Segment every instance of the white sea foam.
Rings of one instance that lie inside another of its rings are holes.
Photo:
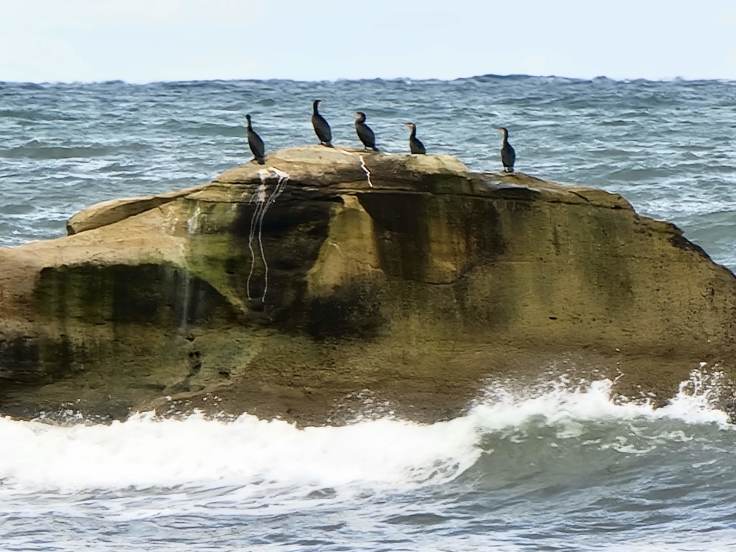
[[[113,488],[181,485],[191,483],[247,484],[257,482],[280,482],[305,486],[341,486],[356,482],[390,486],[453,478],[473,464],[480,453],[474,428],[463,419],[430,425],[391,420],[366,421],[343,427],[315,427],[300,429],[283,421],[264,421],[247,414],[231,422],[208,420],[195,415],[183,420],[157,420],[148,415],[136,415],[128,420],[107,425],[78,425],[64,427],[38,422],[28,422],[0,419],[0,443],[11,444],[0,457],[0,479],[42,488]]]
[[[687,424],[709,424],[721,429],[731,429],[726,413],[711,406],[709,391],[696,383],[703,377],[697,372],[666,407],[656,409],[649,403],[616,402],[612,400],[610,380],[595,381],[584,389],[571,390],[558,386],[540,395],[521,399],[503,393],[472,408],[464,417],[427,425],[392,419],[366,420],[344,426],[299,428],[281,420],[264,421],[248,414],[231,421],[216,421],[195,414],[183,420],[159,419],[147,414],[135,415],[126,421],[103,425],[54,425],[39,421],[19,421],[0,417],[0,442],[4,444],[0,460],[0,480],[14,488],[75,490],[85,488],[105,489],[186,485],[244,485],[263,484],[321,488],[361,487],[399,489],[450,481],[475,464],[483,453],[483,436],[523,426],[531,422],[558,428],[558,438],[574,437],[587,422],[602,422],[675,420]],[[601,448],[611,447],[623,453],[637,453],[628,443],[602,443]],[[668,427],[663,438],[687,440],[682,431]]]

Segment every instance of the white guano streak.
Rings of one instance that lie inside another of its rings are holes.
[[[371,173],[366,164],[363,155],[358,153],[339,148],[336,148],[336,150],[347,155],[354,156],[359,158],[361,170],[365,173],[366,177],[369,187],[373,188],[374,187],[372,183],[371,177]]]
[[[362,155],[359,155],[360,160],[361,164],[361,169],[365,172],[367,179],[367,181],[370,187],[373,188],[373,185],[371,179],[371,174],[365,163],[365,161]]]
[[[265,302],[268,289],[268,273],[269,269],[262,240],[262,230],[264,218],[268,210],[285,189],[290,174],[275,168],[261,169],[258,173],[261,182],[258,186],[255,195],[251,196],[249,203],[257,202],[251,218],[249,233],[248,245],[251,256],[251,265],[246,284],[246,294],[249,301],[253,300],[251,293],[251,282],[255,269],[256,259],[252,240],[257,239],[260,256],[264,269],[264,285],[262,294],[260,298],[261,302]],[[275,177],[277,181],[271,193],[267,194],[267,182],[271,177]]]

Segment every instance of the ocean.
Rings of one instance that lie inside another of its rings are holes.
[[[345,426],[300,428],[283,421],[253,417],[160,419],[144,412],[106,426],[70,413],[65,423],[0,417],[0,551],[157,550],[196,551],[285,550],[444,551],[491,550],[730,550],[736,548],[736,425],[712,402],[720,379],[695,367],[677,395],[664,407],[613,398],[610,380],[579,382],[559,377],[524,391],[491,380],[464,416],[431,425],[370,414]],[[108,199],[161,192],[206,182],[224,169],[251,159],[244,138],[244,115],[249,112],[268,150],[315,142],[310,120],[312,99],[319,98],[338,145],[359,146],[352,124],[352,112],[365,111],[382,150],[401,153],[409,148],[405,121],[413,121],[429,153],[453,153],[474,170],[500,170],[498,126],[508,127],[517,155],[517,170],[556,181],[591,185],[624,195],[640,213],[676,223],[718,263],[736,269],[736,81],[616,81],[517,76],[486,76],[449,81],[381,80],[321,82],[270,81],[56,84],[0,83],[0,247],[65,235],[65,219],[85,206]]]

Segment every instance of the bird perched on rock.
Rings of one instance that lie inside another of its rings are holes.
[[[253,153],[255,160],[261,165],[265,163],[265,146],[263,141],[261,138],[253,129],[251,121],[251,114],[246,114],[247,126],[247,134],[248,144],[252,153]]]
[[[411,130],[409,139],[410,151],[413,154],[426,154],[426,149],[424,145],[416,136],[416,123],[408,122],[403,124]]]
[[[374,151],[379,151],[375,144],[375,135],[371,128],[365,123],[366,119],[366,114],[363,112],[355,112],[355,126],[357,134],[365,149],[371,149]]]
[[[331,128],[326,119],[318,111],[319,103],[323,100],[313,100],[313,112],[311,120],[315,132],[320,141],[320,144],[329,147],[333,147],[331,142],[332,138]]]
[[[501,151],[501,158],[504,169],[504,172],[510,173],[514,173],[514,166],[516,158],[516,154],[514,149],[508,141],[508,137],[509,133],[507,128],[502,127],[497,129],[503,136],[503,141]]]

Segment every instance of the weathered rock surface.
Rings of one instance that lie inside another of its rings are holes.
[[[67,408],[104,416],[123,416],[133,409],[179,410],[192,407],[318,422],[345,417],[367,400],[416,419],[434,419],[458,413],[488,381],[564,372],[617,375],[619,390],[631,394],[653,392],[666,399],[700,362],[731,377],[736,346],[736,278],[686,239],[674,225],[639,216],[622,197],[592,188],[561,186],[524,175],[475,174],[452,157],[367,154],[316,146],[278,151],[262,166],[250,163],[223,173],[209,184],[166,195],[107,202],[78,213],[69,221],[70,236],[0,251],[0,412],[26,416]]]

